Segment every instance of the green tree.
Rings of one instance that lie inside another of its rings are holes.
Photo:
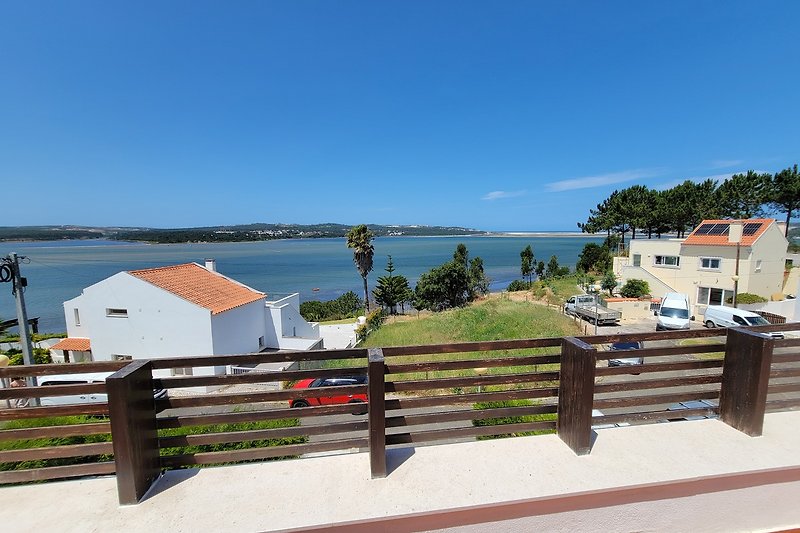
[[[538,279],[543,279],[545,274],[545,268],[546,270],[545,264],[543,261],[539,261],[536,265],[536,269],[535,270]]]
[[[532,248],[530,245],[527,245],[525,249],[520,253],[521,261],[521,271],[522,277],[524,280],[527,276],[529,284],[532,280],[532,276],[534,269],[534,256]]]
[[[367,277],[373,266],[374,249],[372,242],[374,235],[365,224],[355,226],[346,234],[347,247],[353,250],[353,259],[356,267],[363,280],[363,284],[365,299],[366,311],[369,312],[369,294]]]
[[[559,275],[559,267],[558,258],[554,255],[552,255],[547,265],[545,275],[546,278],[553,278]]]
[[[373,294],[376,303],[388,309],[390,314],[397,314],[397,306],[401,304],[410,289],[407,278],[400,275],[396,276],[392,275],[395,270],[391,256],[389,254],[386,268],[387,276],[382,276],[378,278]]]
[[[786,213],[786,221],[785,236],[788,236],[789,225],[794,211],[800,206],[800,173],[798,173],[798,164],[794,165],[775,174],[770,181],[767,191],[767,196],[770,206],[777,211]]]
[[[768,189],[772,176],[767,173],[758,173],[750,169],[746,174],[735,174],[720,184],[718,188],[720,215],[736,219],[746,219],[759,216],[763,213],[762,207],[768,200]]]
[[[576,265],[576,269],[585,272],[604,272],[611,268],[613,261],[608,249],[595,243],[587,243],[580,254]]]
[[[434,268],[420,276],[415,289],[414,306],[419,309],[428,309],[436,311],[465,305],[481,294],[485,294],[488,290],[489,281],[485,276],[482,259],[478,256],[469,261],[467,249],[463,244],[459,244],[453,256],[453,260]]]
[[[635,279],[630,279],[625,284],[620,291],[620,293],[623,297],[630,298],[638,298],[649,294],[649,285],[647,281]]]
[[[609,270],[610,271],[606,272],[601,282],[601,289],[608,291],[609,296],[613,296],[613,291],[617,285],[617,281],[616,277],[613,272]]]

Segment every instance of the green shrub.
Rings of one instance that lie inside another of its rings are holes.
[[[373,332],[378,330],[382,326],[386,319],[386,315],[383,309],[379,308],[371,312],[367,315],[365,324],[361,325],[356,328],[356,335],[359,343],[363,341]]]
[[[629,279],[621,289],[620,293],[623,297],[630,298],[638,298],[650,294],[648,281],[633,279]]]
[[[35,364],[50,364],[53,362],[49,352],[49,350],[41,348],[34,348],[33,351],[34,360]],[[4,352],[0,351],[0,353],[9,356],[9,365],[23,365],[24,363],[22,351],[18,349],[13,348]]]
[[[508,286],[507,290],[510,292],[525,291],[531,289],[532,283],[522,280],[513,280]]]
[[[557,418],[555,413],[542,414],[485,418],[472,421],[474,427],[493,426],[544,421],[553,421]],[[522,399],[517,400],[513,400],[486,402],[478,402],[473,405],[473,409],[477,410],[494,409],[498,408],[530,406],[538,405],[538,403],[530,400]],[[488,440],[502,438],[555,433],[555,430],[548,429],[525,432],[499,434],[495,435],[478,436],[478,440]]]
[[[364,302],[354,292],[350,291],[333,300],[325,301],[312,300],[300,303],[300,312],[304,319],[311,321],[329,321],[340,320],[357,316],[364,307]]]
[[[761,296],[751,293],[738,293],[737,296],[737,304],[746,304],[761,303],[769,301]],[[727,299],[726,298],[726,303],[732,304],[732,297]]]

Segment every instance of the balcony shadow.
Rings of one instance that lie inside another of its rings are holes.
[[[191,468],[189,469],[169,470],[159,477],[157,481],[152,485],[150,489],[143,498],[140,503],[152,498],[193,477],[199,473],[200,469],[198,468]]]
[[[402,448],[386,449],[386,456],[387,476],[393,472],[414,455],[415,450],[412,446],[407,448]]]

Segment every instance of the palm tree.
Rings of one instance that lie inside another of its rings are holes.
[[[369,293],[368,289],[367,276],[373,267],[373,262],[374,248],[371,242],[374,237],[374,235],[365,224],[354,226],[347,234],[347,247],[353,249],[353,259],[356,267],[363,279],[366,309],[369,313]]]

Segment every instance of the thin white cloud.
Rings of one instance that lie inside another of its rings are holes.
[[[480,199],[491,201],[500,199],[517,197],[525,195],[527,191],[491,191]]]
[[[728,168],[741,165],[745,161],[741,160],[712,160],[709,167],[711,169],[721,169]]]
[[[641,179],[656,177],[665,173],[665,169],[661,168],[652,168],[650,169],[635,169],[619,172],[568,179],[544,184],[548,191],[555,192],[598,187]]]

